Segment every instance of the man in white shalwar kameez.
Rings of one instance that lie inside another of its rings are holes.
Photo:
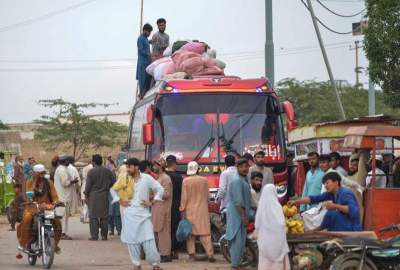
[[[58,195],[60,201],[64,203],[65,205],[64,223],[62,227],[63,233],[61,239],[66,240],[73,240],[68,234],[69,230],[68,224],[69,226],[69,217],[71,214],[71,207],[74,196],[73,194],[76,190],[74,185],[79,181],[73,179],[68,170],[69,157],[64,155],[59,156],[59,162],[60,164],[57,168],[55,172],[54,179],[54,185]]]
[[[259,251],[259,257],[258,270],[290,270],[290,264],[288,254],[289,250],[286,237],[286,224],[282,208],[279,202],[275,186],[272,184],[267,184],[263,188],[256,215],[255,226]]]
[[[159,270],[160,256],[156,246],[151,216],[150,207],[152,203],[150,200],[150,192],[154,192],[154,200],[162,201],[162,198],[164,190],[160,183],[158,182],[149,175],[140,173],[139,168],[139,161],[135,158],[127,159],[127,173],[131,175],[134,179],[134,193],[133,198],[129,201],[124,201],[120,200],[120,204],[125,207],[124,214],[122,218],[122,226],[121,241],[127,244],[130,256],[135,269],[137,270],[141,269],[141,261],[140,259],[141,251],[142,246],[146,256],[146,261],[152,265],[154,270]],[[111,191],[114,201],[119,199],[118,195],[112,188]]]

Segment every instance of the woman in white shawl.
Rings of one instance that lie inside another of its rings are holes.
[[[290,266],[288,254],[289,250],[286,237],[286,224],[282,208],[279,202],[275,186],[272,184],[267,184],[263,188],[256,215],[255,225],[259,250],[259,259],[258,270],[289,270]]]

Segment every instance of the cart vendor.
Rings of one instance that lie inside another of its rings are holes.
[[[341,186],[341,176],[336,172],[329,172],[324,176],[322,181],[327,191],[317,196],[310,196],[297,200],[288,202],[288,206],[306,204],[313,204],[321,202],[325,202],[325,206],[328,211],[323,220],[320,227],[315,230],[342,231],[358,231],[362,230],[360,222],[359,208],[354,193],[349,189]]]

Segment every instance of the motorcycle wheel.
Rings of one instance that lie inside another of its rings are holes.
[[[257,258],[257,253],[254,249],[252,245],[250,245],[246,244],[245,251],[242,257],[239,267],[247,267],[252,265],[257,264],[258,256]],[[231,259],[229,249],[228,241],[223,237],[219,240],[220,245],[220,249],[222,254],[226,261],[231,262]]]
[[[332,270],[358,270],[361,258],[361,255],[357,253],[347,253],[339,256],[333,261],[329,269]],[[363,270],[378,270],[376,266],[373,262],[373,261],[366,257],[364,263]]]
[[[55,241],[54,237],[50,235],[50,232],[45,232],[44,237],[44,244],[42,254],[42,260],[43,268],[48,269],[50,269],[53,263],[55,252]]]
[[[34,266],[36,265],[37,257],[36,255],[28,255],[28,261],[29,265]]]

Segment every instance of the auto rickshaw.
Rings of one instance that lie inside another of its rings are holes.
[[[400,188],[394,188],[390,187],[384,188],[378,188],[375,186],[376,178],[375,170],[376,166],[376,162],[375,157],[378,150],[382,150],[382,146],[377,144],[377,138],[383,138],[400,139],[400,127],[396,126],[391,126],[384,125],[380,126],[366,126],[350,127],[345,134],[344,148],[363,149],[372,150],[372,160],[371,164],[372,168],[372,175],[371,186],[366,188],[364,192],[364,215],[363,226],[364,230],[374,231],[380,236],[379,229],[393,223],[400,224]],[[398,149],[392,144],[392,151]]]
[[[5,214],[3,213],[7,213],[7,210],[15,196],[13,185],[12,181],[11,180],[7,178],[6,166],[6,162],[11,159],[10,158],[13,153],[9,152],[5,152],[7,153],[3,153],[5,157],[4,159],[0,159],[0,213]]]

